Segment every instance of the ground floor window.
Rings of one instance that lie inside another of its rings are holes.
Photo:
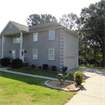
[[[12,58],[15,59],[16,58],[16,54],[15,50],[12,50]]]
[[[54,60],[55,58],[54,59],[55,53],[55,52],[54,48],[49,48],[48,51],[48,60]]]
[[[33,59],[36,60],[38,59],[38,49],[33,49]]]

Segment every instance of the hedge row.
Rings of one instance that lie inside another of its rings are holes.
[[[43,65],[38,67],[40,69],[47,70],[49,68],[48,64],[43,64]],[[56,71],[56,66],[52,66],[51,69],[52,71]],[[33,63],[31,66],[31,68],[36,68],[36,67]]]
[[[20,59],[13,59],[11,63],[10,61],[10,58],[2,58],[0,61],[0,63],[1,65],[6,67],[10,65],[11,64],[11,67],[14,68],[21,68],[23,64],[22,60]]]

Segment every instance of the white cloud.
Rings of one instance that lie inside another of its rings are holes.
[[[3,29],[8,22],[10,20],[26,25],[26,18],[31,14],[50,14],[54,15],[58,20],[63,14],[71,13],[72,12],[77,14],[78,15],[79,15],[82,8],[89,6],[89,4],[94,3],[99,1],[101,0],[86,0],[88,1],[84,0],[0,0],[0,32]]]

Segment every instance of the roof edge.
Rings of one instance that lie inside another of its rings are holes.
[[[2,31],[1,32],[1,36],[2,34],[7,27],[10,23],[20,31],[22,31],[11,22],[13,21],[9,21]]]

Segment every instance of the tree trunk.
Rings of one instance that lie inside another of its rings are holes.
[[[105,42],[103,43],[102,54],[102,67],[105,67]]]

